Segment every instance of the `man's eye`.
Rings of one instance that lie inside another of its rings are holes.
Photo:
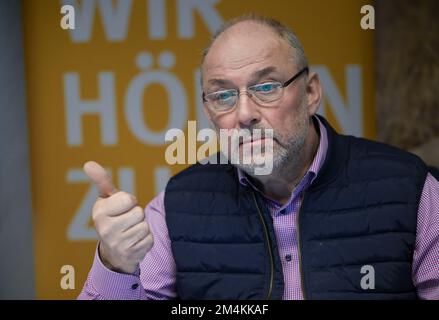
[[[262,93],[269,93],[277,89],[277,87],[275,83],[264,83],[266,84],[262,84],[254,87],[255,91]]]
[[[232,98],[233,94],[232,92],[220,92],[214,95],[214,100],[220,101],[224,101],[229,99]]]

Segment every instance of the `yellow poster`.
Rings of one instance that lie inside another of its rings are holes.
[[[200,127],[207,127],[201,108],[201,93],[199,83],[199,64],[202,51],[213,33],[223,22],[241,14],[252,12],[275,18],[293,28],[301,40],[311,65],[320,75],[325,92],[325,98],[321,110],[340,132],[375,138],[375,111],[373,89],[373,31],[360,28],[361,7],[368,2],[357,0],[322,1],[318,0],[252,0],[81,0],[28,0],[23,3],[24,39],[30,140],[36,285],[38,299],[75,299],[81,290],[92,262],[97,240],[91,221],[91,207],[97,195],[82,170],[83,162],[94,160],[109,168],[119,188],[136,195],[141,205],[146,205],[166,184],[169,177],[181,170],[183,166],[169,166],[165,160],[165,132],[172,128],[186,129],[188,120],[196,120]],[[64,28],[62,7],[67,5],[74,8],[74,29]],[[73,287],[62,288],[62,277],[69,268],[74,271]]]

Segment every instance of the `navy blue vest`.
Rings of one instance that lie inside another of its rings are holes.
[[[328,151],[324,162],[315,181],[305,192],[298,218],[299,249],[303,292],[306,299],[413,299],[417,297],[412,281],[411,272],[416,232],[418,204],[427,172],[425,164],[416,156],[386,145],[350,136],[339,135],[329,125],[324,118],[320,117],[328,131]],[[166,219],[171,241],[172,252],[177,266],[177,290],[180,299],[282,299],[284,288],[283,274],[271,217],[260,196],[250,188],[239,183],[236,168],[230,165],[196,164],[174,176],[168,183],[165,194]],[[372,275],[374,275],[374,289],[370,288]],[[363,266],[373,266],[373,271],[369,269],[363,270]]]

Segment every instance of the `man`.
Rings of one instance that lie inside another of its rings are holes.
[[[416,156],[382,144],[337,134],[323,117],[315,116],[323,94],[317,73],[307,71],[308,64],[300,43],[294,34],[276,21],[254,16],[246,16],[226,24],[216,35],[205,53],[202,65],[202,82],[205,114],[216,129],[273,129],[273,172],[269,175],[254,175],[255,162],[245,165],[197,164],[173,177],[165,190],[149,203],[144,212],[132,195],[115,190],[109,177],[99,165],[90,161],[83,169],[97,185],[101,195],[93,207],[93,218],[100,240],[93,265],[81,295],[81,299],[388,299],[439,299],[439,183],[428,172],[426,165]],[[245,143],[255,145],[262,142],[254,140],[240,144],[239,153]]]

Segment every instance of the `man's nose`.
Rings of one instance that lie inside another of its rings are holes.
[[[260,110],[257,104],[251,99],[250,95],[246,92],[242,92],[238,97],[237,106],[238,120],[241,127],[248,127],[255,124],[260,122],[261,118]]]

